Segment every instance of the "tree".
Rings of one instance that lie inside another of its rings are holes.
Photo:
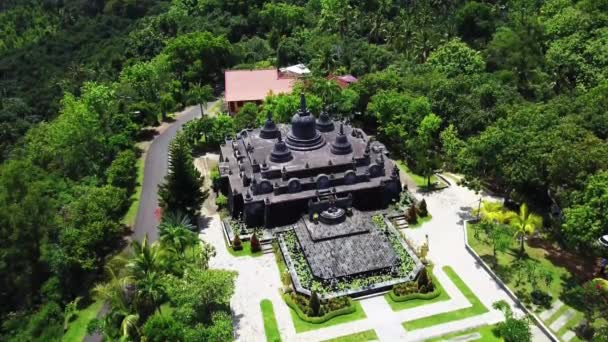
[[[169,153],[170,157],[168,174],[166,176],[163,183],[159,186],[159,201],[161,206],[165,212],[185,212],[192,220],[196,216],[202,204],[208,195],[208,191],[203,189],[203,178],[200,173],[195,167],[188,142],[183,134],[178,134],[171,143]]]
[[[113,186],[125,189],[130,193],[135,188],[138,170],[137,169],[137,156],[131,149],[119,152],[106,171],[107,183]]]
[[[470,75],[482,72],[484,69],[484,61],[479,52],[470,48],[464,43],[457,39],[453,39],[440,47],[431,54],[427,62],[437,70],[444,73],[449,77],[453,77],[460,74]]]
[[[427,178],[427,186],[430,190],[431,184],[430,179],[438,165],[437,148],[439,136],[439,132],[442,120],[437,115],[430,113],[424,117],[419,126],[417,132],[418,136],[414,141],[415,146],[410,148],[410,149],[416,157],[416,169],[420,171],[422,175]]]
[[[198,241],[198,239],[193,231],[196,227],[190,222],[190,218],[186,215],[173,214],[169,213],[163,217],[162,221],[158,228],[159,230],[161,243],[169,249],[174,250],[179,255],[183,257],[186,250],[189,246],[194,246]]]
[[[413,224],[417,222],[418,218],[417,210],[415,205],[413,204],[412,203],[406,212],[405,217],[406,215],[406,219],[409,224]]]
[[[170,93],[162,93],[160,96],[159,104],[163,121],[166,121],[168,112],[174,109],[176,105],[175,101],[173,97]]]
[[[473,214],[476,215],[481,216],[482,221],[485,221],[491,223],[495,223],[506,224],[513,215],[513,213],[506,210],[502,204],[498,202],[483,200],[479,209],[473,210]]]
[[[320,316],[321,303],[317,293],[313,291],[310,299],[309,304],[312,315],[313,316]]]
[[[564,222],[561,228],[569,245],[583,251],[591,251],[597,240],[601,235],[608,234],[608,209],[605,204],[608,199],[608,172],[604,171],[596,174],[588,178],[587,183],[584,190],[574,193],[574,202],[570,207],[565,209],[565,217]]]
[[[147,234],[142,241],[134,240],[131,243],[132,256],[127,262],[126,267],[129,271],[130,275],[135,279],[142,279],[149,274],[159,272],[164,268],[165,252],[162,248],[162,246],[156,243],[151,245],[148,241]]]
[[[493,307],[498,310],[502,311],[505,316],[506,320],[498,324],[496,331],[500,337],[501,337],[507,342],[532,342],[532,335],[530,327],[530,323],[528,318],[518,319],[513,316],[513,312],[508,303],[503,300],[493,303]]]
[[[232,242],[232,247],[234,251],[242,250],[243,249],[242,242],[239,236],[238,232],[237,232],[234,237],[233,241]]]
[[[488,233],[487,236],[491,243],[493,251],[493,259],[495,268],[498,264],[498,259],[497,252],[505,252],[511,245],[512,237],[512,233],[506,228],[509,226],[504,226],[492,223],[491,228]]]
[[[531,235],[537,229],[541,228],[543,223],[542,221],[542,217],[533,213],[529,212],[527,205],[525,203],[520,206],[519,214],[512,215],[509,219],[509,225],[515,229],[515,233],[518,238],[520,242],[520,254],[523,255],[524,253],[524,243],[526,235]]]
[[[248,128],[252,128],[256,126],[258,110],[257,105],[253,103],[248,102],[242,107],[236,115],[234,120],[235,126],[237,131],[241,131],[243,129]]]
[[[204,116],[204,112],[203,108],[206,106],[209,101],[213,100],[213,89],[208,85],[201,86],[200,84],[196,85],[191,85],[187,95],[188,100],[190,104],[198,104],[201,112],[201,116]]]
[[[495,19],[492,14],[492,8],[486,4],[473,1],[468,2],[456,12],[456,23],[459,35],[466,41],[473,44],[477,39],[483,44],[490,38],[494,30],[495,23]]]
[[[144,275],[142,279],[137,279],[136,283],[137,293],[137,303],[139,316],[145,319],[156,311],[161,312],[160,306],[166,295],[164,286],[158,273],[154,272],[151,272]]]
[[[142,335],[146,337],[146,341],[155,342],[163,342],[168,341],[183,342],[184,338],[183,333],[184,327],[170,315],[156,313],[147,319],[142,330]]]
[[[254,232],[251,237],[250,241],[251,251],[253,253],[259,252],[261,251],[261,247],[260,242],[258,238],[256,233]]]
[[[425,199],[422,199],[419,204],[418,211],[421,217],[426,217],[428,216],[428,212],[427,205]]]

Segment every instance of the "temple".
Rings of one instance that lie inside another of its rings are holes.
[[[304,212],[318,211],[329,198],[346,199],[354,208],[364,210],[386,207],[391,200],[397,198],[401,191],[401,185],[395,165],[387,156],[388,152],[380,142],[372,140],[361,130],[343,123],[333,122],[326,112],[322,112],[317,120],[307,109],[305,95],[301,95],[300,109],[293,115],[290,125],[276,125],[269,116],[262,128],[244,130],[227,140],[221,147],[220,172],[223,190],[228,195],[231,216],[242,218],[247,226],[272,228],[296,222]]]

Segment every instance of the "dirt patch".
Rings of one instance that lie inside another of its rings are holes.
[[[566,268],[578,281],[584,281],[592,279],[596,271],[596,263],[594,259],[581,256],[565,250],[561,248],[554,242],[537,237],[528,239],[528,246],[536,248],[542,248],[547,252],[546,257],[554,264]]]

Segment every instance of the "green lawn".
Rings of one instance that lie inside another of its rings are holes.
[[[469,244],[486,262],[507,285],[516,294],[525,302],[525,298],[520,294],[525,293],[529,294],[534,288],[525,276],[519,279],[515,276],[510,274],[508,266],[513,264],[518,259],[518,247],[516,242],[514,241],[510,249],[504,253],[499,252],[497,255],[498,266],[494,266],[492,247],[487,243],[483,232],[479,232],[479,238],[475,238],[475,224],[467,224],[467,235]],[[553,264],[547,257],[547,250],[540,248],[536,248],[526,245],[525,249],[528,260],[534,262],[537,267],[542,270],[548,272],[552,275],[553,281],[548,288],[543,285],[539,285],[543,291],[547,291],[552,296],[554,301],[562,296],[564,290],[565,280],[572,278],[572,276],[566,268]],[[565,305],[555,314],[544,321],[547,326],[551,324],[562,313],[572,307]],[[568,324],[573,325],[579,322],[582,315],[578,310],[574,320],[573,318]]]
[[[260,303],[261,310],[263,315],[264,327],[267,342],[277,342],[281,341],[280,335],[272,303],[269,299],[263,299]]]
[[[81,342],[84,338],[87,332],[87,326],[90,321],[96,317],[103,305],[103,301],[96,301],[89,305],[89,306],[78,311],[76,317],[73,321],[69,323],[68,328],[63,337],[61,341],[70,342]]]
[[[235,256],[236,257],[248,256],[257,257],[261,256],[264,254],[260,251],[252,254],[251,250],[251,246],[249,241],[242,241],[242,243],[243,249],[238,251],[233,250],[230,246],[226,245],[226,247],[231,255]]]
[[[337,316],[323,323],[311,323],[301,320],[297,314],[294,310],[290,308],[290,313],[295,327],[296,333],[299,333],[312,330],[320,329],[339,324],[350,322],[357,320],[366,318],[366,315],[358,301],[353,301],[356,311],[350,314]]]
[[[471,341],[494,342],[500,342],[505,341],[501,338],[496,336],[492,330],[496,327],[493,325],[489,326],[485,326],[477,328],[470,329],[463,331],[451,333],[435,338],[426,340],[425,342],[436,342],[449,340],[458,337],[475,333],[478,333],[482,336],[476,340],[469,340]]]
[[[128,210],[123,219],[123,223],[128,226],[132,227],[135,223],[141,196],[144,173],[145,160],[146,154],[143,152],[137,162],[137,171],[136,186],[133,194],[131,197],[131,204]]]
[[[422,217],[418,216],[416,223],[412,224],[408,224],[408,227],[411,228],[416,228],[421,227],[424,223],[428,222],[432,219],[432,215],[429,213],[426,217]]]
[[[432,276],[433,282],[437,288],[441,291],[440,295],[432,299],[415,299],[399,302],[393,301],[388,293],[384,295],[385,300],[386,300],[393,311],[398,311],[411,308],[443,301],[449,300],[450,298],[449,294],[445,291],[441,283],[437,279],[433,274]]]
[[[376,335],[375,330],[367,330],[361,332],[347,335],[327,340],[322,342],[361,342],[374,341],[378,340],[377,333]]]
[[[400,160],[395,160],[397,166],[404,172],[413,180],[417,187],[423,188],[427,187],[427,178],[416,174],[411,170],[409,168],[404,161]],[[444,183],[433,174],[430,178],[431,185],[437,182],[439,183],[439,187],[443,187]]]
[[[446,266],[442,268],[446,274],[467,299],[472,305],[471,307],[438,314],[414,320],[404,322],[403,325],[406,330],[415,330],[463,319],[482,314],[488,312],[488,309],[481,303],[477,297],[464,282],[453,270],[450,266]]]

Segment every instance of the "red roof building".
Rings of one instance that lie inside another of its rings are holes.
[[[269,94],[291,93],[295,80],[296,79],[280,77],[279,72],[275,69],[264,69],[262,70],[229,70],[225,71],[225,100],[230,114],[235,114],[245,103],[250,102],[260,104]]]
[[[345,88],[352,83],[354,83],[359,82],[357,78],[349,74],[345,75],[339,76],[332,75],[327,77],[330,80],[334,80],[341,88]]]

